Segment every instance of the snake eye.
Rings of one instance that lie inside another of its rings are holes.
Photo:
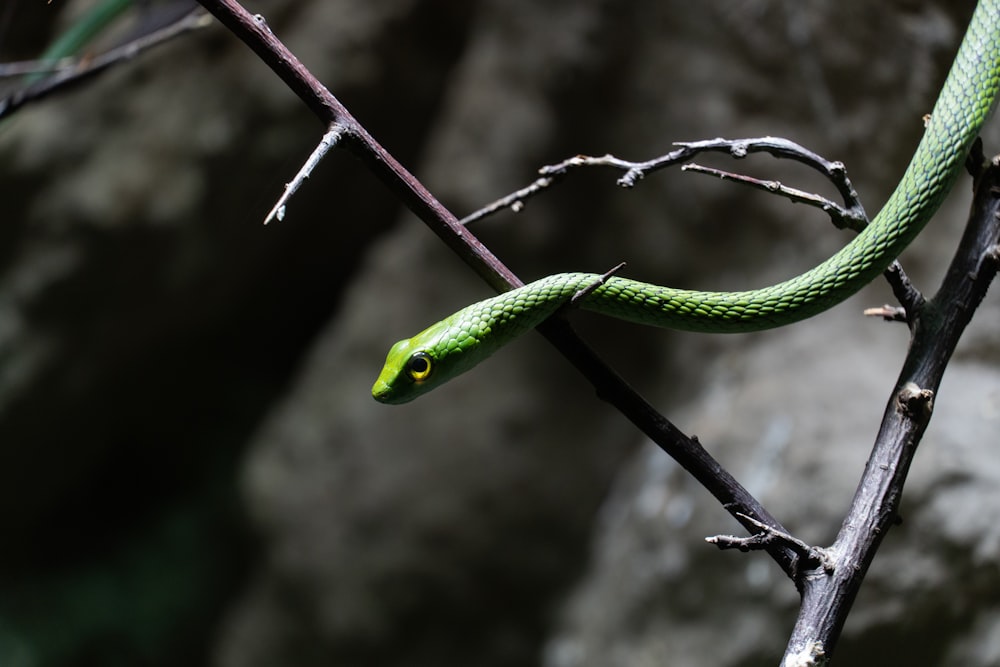
[[[430,376],[433,367],[431,357],[425,352],[415,352],[407,361],[405,367],[406,372],[410,379],[419,384],[424,381]]]

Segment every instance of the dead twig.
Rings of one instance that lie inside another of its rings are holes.
[[[799,555],[799,563],[804,566],[820,566],[824,571],[831,572],[834,568],[834,561],[826,550],[812,546],[784,531],[779,530],[755,520],[751,517],[744,517],[752,524],[758,528],[759,532],[747,537],[741,537],[729,535],[716,535],[705,538],[708,543],[716,545],[720,550],[735,549],[745,552],[763,550],[777,543],[784,545]]]
[[[616,181],[621,187],[632,188],[648,174],[667,168],[680,165],[683,169],[733,180],[768,191],[784,195],[793,200],[820,208],[829,215],[835,226],[859,231],[868,225],[868,217],[842,163],[828,160],[792,141],[775,137],[732,139],[719,138],[699,141],[676,143],[673,151],[646,161],[630,161],[608,154],[601,156],[577,155],[558,163],[542,167],[539,171],[541,177],[528,186],[495,201],[464,218],[463,223],[468,224],[505,209],[519,210],[527,200],[540,194],[557,183],[574,170],[584,168],[607,167],[626,172]],[[842,206],[818,195],[787,187],[780,184],[690,163],[691,159],[703,153],[725,153],[738,160],[756,153],[767,153],[778,159],[793,160],[819,172],[831,182],[844,200]]]
[[[265,218],[264,223],[265,225],[275,219],[280,221],[284,218],[288,201],[294,195],[327,153],[331,149],[336,146],[344,132],[345,128],[338,123],[334,122],[323,136],[316,148],[297,173],[291,182],[287,183],[284,191]]]

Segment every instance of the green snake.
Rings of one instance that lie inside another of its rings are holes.
[[[809,271],[781,283],[756,290],[732,292],[691,291],[655,285],[615,276],[609,278],[589,273],[564,273],[552,275],[467,307],[392,347],[372,391],[375,399],[387,403],[405,403],[473,367],[514,338],[538,325],[573,299],[576,306],[642,324],[702,332],[750,332],[781,326],[805,319],[838,304],[880,275],[925,226],[950,190],[961,170],[971,145],[993,109],[1000,80],[1000,0],[980,0],[913,158],[890,198],[871,223],[839,252]]]

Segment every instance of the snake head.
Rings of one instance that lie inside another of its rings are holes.
[[[380,402],[394,404],[408,402],[472,368],[510,341],[533,328],[554,312],[579,289],[580,279],[591,280],[588,274],[557,274],[557,280],[545,279],[473,304],[434,324],[411,338],[396,343],[389,351],[385,364],[372,389],[373,397]]]
[[[393,345],[388,353],[384,366],[372,388],[372,395],[379,403],[398,404],[408,402],[473,367],[491,353],[484,346],[480,346],[474,331],[470,331],[468,327],[453,326],[446,320],[435,324],[411,338],[402,340]]]
[[[436,362],[428,351],[414,348],[413,339],[404,339],[393,345],[388,354],[384,366],[372,388],[372,396],[381,403],[396,404],[411,401],[425,391],[420,386],[431,377],[436,369]]]

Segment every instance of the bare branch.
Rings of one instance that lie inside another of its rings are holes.
[[[609,154],[597,157],[578,155],[540,169],[541,177],[528,186],[495,201],[463,219],[465,225],[507,208],[518,209],[528,200],[554,185],[573,170],[581,168],[609,167],[626,173],[616,181],[621,187],[632,188],[648,174],[673,166],[682,165],[682,169],[711,174],[737,181],[786,196],[793,200],[818,207],[829,215],[835,226],[859,231],[868,225],[868,218],[842,163],[828,160],[794,142],[776,137],[764,137],[731,140],[719,138],[701,141],[675,143],[679,148],[650,160],[640,162],[625,160]],[[777,158],[796,161],[821,173],[832,183],[844,200],[844,205],[838,205],[823,197],[784,186],[773,181],[767,181],[688,163],[692,158],[703,153],[725,153],[738,160],[754,153],[767,153]]]
[[[467,225],[506,209],[510,210],[516,213],[523,209],[525,202],[549,187],[564,176],[565,173],[539,177],[531,184],[493,202],[461,219],[461,225]]]
[[[863,579],[884,536],[895,523],[905,480],[916,450],[932,414],[934,398],[947,365],[957,343],[992,281],[997,269],[995,248],[1000,244],[1000,159],[996,159],[978,175],[969,223],[937,295],[906,316],[912,321],[910,346],[900,374],[885,409],[882,424],[850,508],[835,542],[827,551],[835,558],[833,572],[818,567],[802,579],[802,607],[786,651],[786,660],[816,645],[823,646],[828,657],[832,652]]]
[[[55,60],[42,59],[4,63],[0,63],[0,78],[9,78],[21,76],[28,74],[41,74],[55,72],[68,69],[74,67],[78,62],[77,58],[69,57],[65,57]]]
[[[784,531],[779,530],[755,520],[751,517],[743,517],[760,531],[748,537],[740,537],[729,535],[718,535],[705,538],[706,542],[716,545],[720,550],[735,549],[744,552],[764,550],[776,544],[780,544],[794,551],[799,557],[799,564],[803,566],[820,566],[824,571],[831,572],[834,568],[834,561],[826,550],[812,546]]]
[[[816,193],[811,193],[784,185],[780,181],[759,179],[751,176],[723,170],[694,163],[682,165],[682,171],[699,173],[745,185],[755,189],[783,196],[795,203],[802,203],[821,210],[829,215],[834,225],[838,228],[849,228],[858,231],[867,224],[867,220],[855,218],[850,208],[838,204]]]

